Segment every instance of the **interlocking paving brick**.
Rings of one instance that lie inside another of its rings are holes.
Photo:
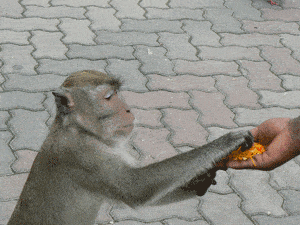
[[[190,225],[208,225],[208,223],[206,221],[202,220],[190,221],[185,221],[177,218],[174,218],[166,220],[167,224],[170,225],[183,225],[181,224]]]
[[[68,44],[77,43],[82,44],[91,45],[95,44],[94,39],[96,35],[89,29],[90,23],[90,21],[86,20],[79,20],[67,18],[63,18],[61,19],[62,23],[58,26],[63,32],[65,35],[62,40],[63,42]]]
[[[294,118],[300,115],[300,110],[296,109],[285,109],[277,107],[272,107],[274,108],[265,108],[256,110],[241,108],[236,108],[232,110],[236,113],[235,117],[235,121],[238,125],[242,126],[249,125],[257,126],[267,120],[272,118],[281,117],[289,117]]]
[[[46,7],[32,6],[27,6],[26,9],[27,9],[24,13],[25,16],[28,17],[32,17],[51,18],[57,18],[66,17],[80,19],[85,19],[84,12],[85,14],[85,9],[83,8],[77,8],[65,6],[55,6],[44,8]]]
[[[291,35],[287,34],[282,34],[280,35],[281,39],[281,42],[286,46],[293,51],[292,54],[293,57],[299,61],[300,61],[300,36]]]
[[[31,54],[36,58],[45,58],[62,59],[66,59],[65,53],[68,51],[67,46],[66,48],[60,40],[63,36],[63,34],[59,32],[51,32],[37,31],[33,31],[32,33],[33,35],[31,39],[31,41],[35,48],[36,50]]]
[[[291,190],[282,190],[278,192],[282,195],[283,195],[284,199],[285,199],[283,204],[283,208],[290,214],[299,214],[300,212],[300,193],[299,191]]]
[[[157,43],[158,35],[153,33],[132,32],[114,32],[100,31],[96,31],[97,37],[95,40],[98,44],[105,44],[126,45],[140,45],[155,46],[159,46],[159,45],[158,41]]]
[[[206,9],[205,12],[204,17],[208,19],[213,24],[212,29],[213,31],[220,32],[226,32],[241,33],[243,32],[241,28],[241,23],[232,16],[233,12],[232,10],[226,8],[224,9],[209,8],[211,9]]]
[[[161,19],[141,20],[123,19],[122,22],[121,29],[124,31],[136,31],[148,33],[159,32],[184,33],[183,32],[182,28],[181,30],[182,23],[179,21],[170,21]]]
[[[7,224],[16,205],[17,201],[10,201],[6,202],[0,202],[0,224]]]
[[[258,215],[256,216],[252,216],[252,218],[260,224],[267,225],[282,224],[297,225],[299,223],[300,217],[299,215],[293,216],[284,217],[280,218],[275,218],[270,216]]]
[[[189,95],[186,93],[173,93],[164,91],[160,91],[141,93],[136,93],[129,91],[122,91],[122,95],[123,95],[126,101],[129,106],[138,108],[143,109],[164,108],[172,107],[176,108],[189,109],[192,107],[188,104],[189,99]]]
[[[284,33],[295,34],[299,35],[300,33],[299,29],[299,25],[296,23],[291,22],[287,23],[282,21],[265,21],[259,22],[247,20],[244,20],[243,23],[243,29],[249,32],[261,33],[266,34],[279,34]]]
[[[268,173],[264,171],[246,170],[229,170],[231,175],[230,183],[238,193],[242,196],[243,200],[242,205],[241,203],[242,208],[246,213],[251,214],[265,213],[266,214],[276,216],[284,216],[288,214],[282,209],[283,199],[277,192],[277,191],[272,188],[268,182],[270,177]]]
[[[175,34],[164,32],[160,33],[159,34],[160,38],[158,40],[168,51],[167,50],[166,56],[171,59],[178,59],[195,60],[199,60],[196,56],[196,50],[189,42],[189,36],[185,34]]]
[[[15,136],[10,144],[13,150],[31,149],[38,151],[48,134],[48,128],[45,123],[49,116],[49,115],[46,111],[34,112],[29,111],[21,109],[11,110],[12,114],[12,119],[9,120],[9,124],[12,132]]]
[[[54,95],[51,93],[53,92],[44,92],[47,98],[46,99],[43,103],[44,106],[46,110],[49,114],[50,116],[46,122],[46,123],[49,128],[52,124],[55,118],[57,110]]]
[[[247,19],[252,20],[262,20],[261,16],[261,12],[253,7],[252,6],[252,1],[236,0],[226,0],[224,5],[229,8],[233,10],[233,16],[239,19],[243,19],[243,20]]]
[[[204,61],[196,61],[194,62],[182,60],[175,60],[175,66],[174,71],[180,74],[190,74],[202,76],[209,75],[225,74],[230,75],[239,75],[238,69],[238,65],[234,62],[226,62],[210,60]]]
[[[4,63],[3,67],[1,69],[2,73],[20,73],[28,75],[32,75],[36,74],[36,73],[34,69],[36,65],[37,67],[37,63],[32,56],[31,53],[34,49],[32,46],[21,46],[9,44],[2,44],[1,47],[2,51],[0,51],[0,58]]]
[[[118,207],[114,207],[111,212],[112,217],[116,220],[120,220],[133,219],[145,222],[157,221],[168,218],[177,217],[184,219],[191,220],[198,220],[202,218],[197,209],[198,208],[199,200],[196,198],[192,198],[190,199],[170,204],[155,206],[148,206],[142,207],[135,209],[131,208],[128,206]]]
[[[271,71],[275,73],[276,74],[289,74],[300,75],[300,65],[298,61],[291,57],[291,50],[286,48],[277,48],[270,46],[263,46],[262,49],[261,54],[264,59],[271,63]]]
[[[23,108],[31,110],[39,110],[43,109],[42,103],[45,98],[45,96],[41,93],[29,93],[17,91],[13,91],[9,92],[1,92],[0,95],[0,109],[3,110],[19,108]]]
[[[36,70],[40,73],[50,73],[64,75],[68,75],[71,73],[76,72],[82,70],[96,70],[101,72],[105,72],[104,69],[107,63],[103,60],[96,60],[92,61],[84,59],[80,59],[64,60],[61,61],[48,59],[40,59],[39,61],[38,59],[39,65],[38,69]]]
[[[119,78],[123,81],[123,86],[122,84],[121,90],[145,91],[149,91],[148,90],[145,86],[147,79],[139,70],[140,64],[137,60],[133,60],[127,61],[116,59],[111,59],[110,61],[109,59],[109,64],[106,68],[106,72],[107,71],[111,74]]]
[[[121,225],[142,225],[146,223],[138,222],[139,221],[125,220],[127,221],[116,222],[118,223],[114,223],[112,224]],[[152,223],[148,223],[146,224],[153,225],[162,225],[162,223],[158,222],[154,222]]]
[[[164,48],[160,47],[149,47],[140,45],[136,47],[136,50],[134,54],[142,63],[141,71],[145,73],[155,73],[167,75],[176,75],[173,71],[173,64],[165,55],[167,51]]]
[[[152,75],[147,75],[147,77],[151,80],[147,83],[147,87],[151,90],[165,90],[177,92],[179,91],[200,90],[206,91],[209,92],[217,91],[218,90],[214,87],[215,81],[212,77],[199,77],[191,75],[171,76],[162,76],[154,74]]]
[[[300,179],[298,175],[300,171],[300,166],[293,160],[291,160],[269,172],[271,176],[270,183],[274,188],[283,189],[292,189],[299,190],[300,184]]]
[[[198,20],[202,20],[204,19],[202,15],[203,15],[203,10],[199,9],[195,9],[179,8],[163,9],[153,8],[148,8],[147,10],[146,17],[150,19],[165,19],[169,20],[186,19]]]
[[[169,109],[165,109],[161,111],[163,111],[164,115],[163,120],[168,126],[172,132],[170,138],[173,144],[178,145],[187,145],[196,147],[206,144],[206,136],[208,136],[207,132],[197,121],[199,115],[193,110],[185,110]]]
[[[299,8],[300,6],[300,2],[296,0],[285,0],[285,1],[280,4],[282,4],[284,8],[294,8],[292,7],[296,8]]]
[[[284,91],[284,90],[281,86],[281,79],[280,79],[272,73],[270,71],[270,64],[266,62],[255,62],[243,60],[239,61],[241,64],[241,69],[243,74],[249,81],[249,87],[252,89],[260,89],[269,90],[280,91]]]
[[[212,24],[208,21],[194,21],[184,20],[182,29],[184,30],[192,37],[191,42],[194,45],[200,45],[217,46],[221,46],[220,42],[220,38],[216,33],[211,30]]]
[[[6,131],[0,131],[0,145],[1,149],[0,162],[0,176],[5,175],[13,174],[13,173],[10,167],[11,163],[15,160],[15,157],[8,145],[12,138],[12,134],[10,132]],[[1,184],[1,188],[2,190],[2,186]]]
[[[200,0],[202,1],[194,0],[188,0],[190,1],[182,0],[171,0],[169,4],[171,8],[172,7],[180,7],[193,8],[191,9],[197,8],[214,7],[218,7],[223,6],[223,0]]]
[[[148,7],[163,8],[168,8],[168,6],[166,5],[168,2],[168,0],[142,0],[140,3],[141,6],[144,7]]]
[[[42,6],[47,7],[49,6],[49,0],[22,0],[22,5],[27,5],[25,6],[30,5]],[[53,6],[53,2],[52,0],[52,4]]]
[[[109,7],[109,3],[108,5],[109,0],[52,0],[51,3],[53,5],[64,5],[76,7],[94,6],[105,7]]]
[[[119,31],[121,23],[114,15],[116,12],[116,10],[112,8],[102,8],[92,7],[88,7],[88,11],[85,15],[92,21],[92,23],[90,27],[94,30],[104,30]]]
[[[10,117],[9,113],[6,111],[0,111],[0,129],[5,130],[7,129],[6,121],[7,123],[7,121]]]
[[[20,5],[18,0],[8,0],[10,1],[4,0],[0,0],[0,16],[3,17],[16,17],[20,18],[22,17],[22,13],[24,9],[23,9],[21,5]]]
[[[5,90],[9,90],[32,91],[36,92],[39,91],[50,91],[54,90],[60,86],[62,84],[66,77],[52,74],[45,74],[33,76],[24,76],[16,74],[9,74],[7,75],[6,76],[6,80],[3,85]]]
[[[216,76],[216,86],[221,92],[225,94],[226,98],[225,99],[225,103],[233,107],[246,107],[257,108],[261,106],[257,103],[259,96],[253,91],[247,87],[249,81],[244,77],[234,77],[219,75],[221,76]]]
[[[197,48],[201,51],[198,55],[201,59],[206,60],[211,59],[213,60],[230,61],[241,59],[244,59],[258,61],[262,61],[263,59],[259,56],[260,50],[257,48],[252,47],[249,48],[237,46],[219,47],[214,47],[200,46]]]
[[[241,34],[239,35],[227,33],[223,33],[221,34],[220,34],[222,38],[220,42],[224,45],[226,46],[231,45],[235,45],[247,47],[265,45],[277,46],[278,47],[282,46],[279,41],[280,41],[280,37],[277,35],[266,35],[257,33],[247,34]]]
[[[0,42],[1,44],[5,43],[18,44],[29,44],[28,39],[30,37],[30,33],[28,32],[17,32],[9,30],[0,30]]]
[[[21,173],[23,174],[19,174],[8,176],[4,176],[0,177],[1,190],[0,195],[0,200],[3,201],[17,200],[18,199],[20,195],[24,185],[27,179],[28,175],[28,173]]]
[[[226,194],[233,193],[233,190],[228,186],[229,180],[229,176],[226,171],[220,170],[218,170],[216,174],[216,177],[214,178],[217,183],[216,185],[212,185],[209,187],[209,191],[215,193],[222,194]]]
[[[267,19],[268,20],[278,20],[289,21],[293,21],[298,22],[300,19],[300,9],[294,9],[290,8],[292,9],[277,10],[271,9],[262,9],[263,18]]]
[[[12,164],[12,168],[14,172],[19,173],[30,172],[31,167],[34,160],[38,152],[34,151],[26,150],[18,150],[20,151],[16,151],[15,153],[17,157],[17,160]]]
[[[224,97],[220,92],[213,93],[209,93],[198,91],[191,91],[190,94],[191,92],[192,97],[190,101],[191,105],[199,111],[201,116],[200,117],[199,121],[203,124],[207,126],[218,125],[216,126],[235,127],[237,126],[233,121],[234,115],[231,110],[227,108],[224,104],[225,95]]]
[[[296,76],[288,75],[280,75],[282,76],[278,76],[283,80],[282,85],[283,87],[288,90],[300,90],[300,77]]]
[[[109,3],[117,10],[117,13],[114,15],[118,18],[124,18],[141,19],[145,19],[144,14],[145,14],[145,10],[141,8],[138,4],[140,0],[125,0],[127,1],[119,0],[113,0]]]
[[[206,217],[214,224],[223,225],[233,224],[254,225],[240,209],[239,206],[241,199],[235,194],[219,195],[211,192],[207,192],[204,196],[201,197],[202,205],[201,210]]]
[[[96,218],[95,220],[95,224],[114,224],[114,222],[112,218],[109,214],[112,207],[108,200],[103,199],[103,202],[102,200],[101,205]]]
[[[285,108],[295,108],[299,107],[299,101],[300,91],[293,91],[283,92],[277,93],[279,92],[266,91],[261,90],[259,93],[261,97],[259,102],[264,105],[269,106],[277,106]]]
[[[161,124],[160,120],[162,116],[161,112],[158,110],[145,110],[132,108],[130,111],[133,113],[135,118],[134,123],[136,125],[155,127],[157,128],[159,127],[163,127],[162,122]]]
[[[33,18],[22,18],[18,19],[2,17],[0,25],[0,29],[7,29],[17,31],[29,31],[34,30],[53,31],[58,31],[57,26],[59,24],[59,20],[57,19],[53,19]]]
[[[208,142],[211,142],[220,137],[232,131],[234,132],[237,131],[245,131],[250,130],[256,127],[252,126],[244,126],[242,127],[238,127],[230,129],[223,128],[219,127],[208,127],[207,130],[208,130],[210,134],[208,138],[207,139]]]
[[[134,131],[134,135],[133,142],[135,147],[138,148],[141,153],[141,158],[140,156],[141,163],[143,166],[169,158],[178,154],[171,144],[167,141],[167,137],[168,137],[170,133],[167,129],[163,128],[157,129],[152,129],[144,127],[137,127]]]
[[[67,54],[68,57],[72,59],[73,58],[77,58],[94,59],[92,60],[99,59],[115,58],[126,59],[134,59],[136,58],[132,55],[134,50],[133,47],[129,46],[124,46],[106,45],[88,46],[84,46],[76,44],[72,44],[74,45],[69,45],[69,50]]]

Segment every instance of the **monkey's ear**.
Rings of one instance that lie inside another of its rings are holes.
[[[60,88],[55,91],[52,92],[53,96],[54,94],[56,104],[57,106],[58,112],[65,115],[70,113],[72,108],[74,107],[74,101],[70,92],[63,88]]]

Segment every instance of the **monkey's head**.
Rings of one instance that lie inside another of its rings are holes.
[[[82,71],[71,74],[57,91],[53,92],[57,106],[57,120],[61,121],[62,125],[76,125],[84,132],[88,132],[92,135],[96,136],[104,141],[110,142],[120,136],[127,136],[132,132],[134,117],[126,103],[121,98],[118,93],[121,83],[118,79],[109,76],[103,73],[95,71],[88,70],[86,71]]]

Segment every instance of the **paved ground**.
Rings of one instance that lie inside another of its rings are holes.
[[[140,157],[146,163],[157,161],[204,144],[231,130],[249,129],[272,117],[297,117],[300,113],[300,0],[277,0],[280,6],[271,5],[265,0],[11,0],[0,0],[0,64],[1,68],[0,117],[0,224],[6,224],[15,205],[34,158],[48,132],[55,110],[51,93],[72,72],[85,69],[93,69],[106,72],[122,78],[125,82],[122,93],[136,116],[137,134],[134,140],[135,145],[141,150]],[[203,197],[191,199],[165,206],[146,208],[135,211],[127,207],[104,204],[99,213],[96,224],[138,225],[142,224],[163,225],[203,225],[208,224],[221,225],[280,224],[295,225],[300,223],[300,158],[297,158],[272,171],[268,172],[246,170],[238,171],[231,169],[217,173],[217,185],[212,187]]]

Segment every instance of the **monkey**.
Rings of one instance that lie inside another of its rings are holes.
[[[87,70],[71,74],[53,94],[57,107],[57,113],[48,135],[34,161],[29,175],[8,225],[25,224],[37,224],[46,225],[59,224],[82,225],[93,224],[102,203],[105,199],[111,199],[123,202],[133,208],[148,205],[161,204],[163,198],[176,199],[176,193],[198,194],[191,189],[199,188],[206,189],[213,183],[217,163],[226,157],[234,150],[241,146],[246,149],[252,145],[253,137],[249,131],[230,132],[205,145],[158,162],[143,166],[130,152],[129,138],[134,126],[134,117],[129,107],[120,96],[119,92],[122,82],[118,79],[93,70]],[[198,193],[203,194],[205,190]]]

